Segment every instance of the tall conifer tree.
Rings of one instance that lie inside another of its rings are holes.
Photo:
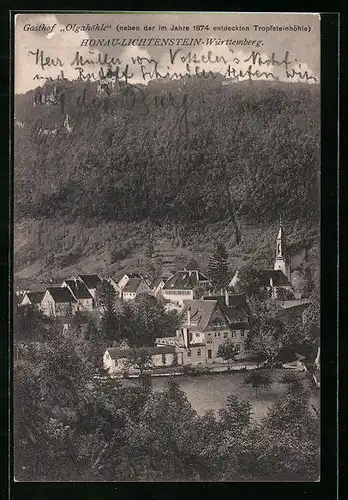
[[[228,283],[228,260],[227,262],[228,255],[225,247],[223,243],[218,243],[214,251],[209,260],[208,271],[209,278],[210,278],[216,288],[222,287],[226,287]]]

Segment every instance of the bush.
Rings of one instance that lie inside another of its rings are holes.
[[[263,388],[269,389],[272,383],[272,381],[271,377],[267,374],[263,374],[256,371],[255,371],[250,374],[246,376],[244,382],[246,385],[251,384],[254,390],[256,391],[261,387],[265,387]]]
[[[183,375],[188,376],[198,376],[202,374],[202,370],[197,369],[197,368],[190,365],[184,365],[182,369],[182,371]]]

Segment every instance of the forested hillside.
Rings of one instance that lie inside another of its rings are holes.
[[[229,228],[229,235],[223,235],[223,239],[236,238],[238,244],[243,240],[243,224],[268,227],[278,221],[280,213],[286,222],[299,230],[316,223],[319,212],[320,109],[318,85],[255,82],[243,82],[222,86],[220,81],[192,80],[188,82],[154,83],[146,87],[121,89],[116,96],[96,96],[96,84],[70,83],[61,90],[56,104],[32,104],[37,98],[34,91],[15,97],[15,221],[23,226],[29,218],[34,229],[35,221],[45,221],[43,226],[70,225],[78,219],[79,224],[126,223],[155,226],[173,224],[188,231],[225,221]],[[68,115],[68,128],[62,125]],[[55,252],[54,247],[45,250]]]

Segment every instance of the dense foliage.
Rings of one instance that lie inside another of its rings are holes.
[[[142,89],[146,100],[158,103],[145,115],[132,105],[114,107],[116,97],[96,98],[95,106],[76,106],[77,98],[83,94],[83,83],[77,82],[68,87],[65,110],[75,128],[69,132],[61,127],[64,117],[59,106],[43,104],[33,107],[34,91],[16,97],[15,107],[16,119],[24,125],[16,128],[15,138],[16,172],[16,217],[93,217],[105,220],[135,221],[149,219],[159,222],[165,218],[179,222],[231,220],[238,232],[238,219],[247,217],[250,221],[275,220],[281,211],[289,219],[313,217],[318,211],[319,127],[319,89],[315,85],[255,82],[251,85],[246,82],[227,87],[193,79],[184,89],[168,89],[167,83]],[[40,136],[39,129],[52,130],[58,126],[56,136]],[[87,84],[90,103],[96,88]],[[170,104],[169,90],[177,106]],[[164,99],[166,106],[159,105]]]
[[[218,243],[210,257],[207,271],[208,275],[211,280],[214,287],[218,288],[227,287],[229,280],[229,276],[228,255],[225,247],[222,243]]]
[[[16,341],[20,354],[14,366],[14,424],[15,476],[18,481],[173,481],[184,480],[195,481],[282,480],[311,481],[319,479],[319,416],[311,409],[306,391],[301,384],[294,393],[293,387],[271,406],[267,416],[259,422],[253,421],[251,405],[234,395],[228,397],[226,407],[216,415],[211,411],[198,416],[175,380],[170,380],[163,392],[152,391],[150,383],[126,387],[116,381],[95,379],[91,365],[86,360],[79,344],[71,336],[62,337],[57,326],[50,325],[51,334],[41,341]]]

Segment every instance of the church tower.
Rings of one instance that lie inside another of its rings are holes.
[[[290,264],[290,260],[287,251],[285,238],[284,231],[282,225],[281,218],[280,221],[280,226],[278,234],[276,241],[276,256],[274,266],[274,270],[278,270],[282,271],[289,281],[290,283],[291,275]]]

